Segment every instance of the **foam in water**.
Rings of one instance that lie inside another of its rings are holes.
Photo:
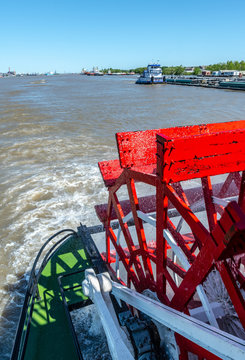
[[[91,225],[97,222],[94,207],[97,201],[105,202],[107,193],[102,183],[97,165],[74,164],[68,166],[61,171],[47,172],[41,172],[28,178],[20,179],[5,195],[10,215],[14,221],[9,223],[5,230],[5,236],[1,244],[1,276],[4,286],[1,290],[1,308],[2,312],[0,340],[2,344],[7,341],[8,345],[5,349],[0,351],[1,359],[7,359],[10,353],[13,339],[18,318],[24,298],[24,294],[30,270],[36,255],[45,240],[57,231],[63,228],[71,228],[76,229],[80,222]],[[10,323],[9,317],[14,318]]]
[[[93,359],[98,360],[111,360],[111,358],[108,347],[105,333],[103,328],[97,311],[95,305],[90,305],[80,309],[71,312],[71,317],[82,353],[84,360],[89,360]]]

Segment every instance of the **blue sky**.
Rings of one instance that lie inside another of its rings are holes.
[[[149,62],[159,60],[162,65],[202,65],[231,60],[245,60],[245,0],[212,0],[200,1],[189,0],[155,1],[135,0],[113,1],[109,0],[97,1],[72,0],[66,1],[50,0],[34,1],[24,0],[12,1],[1,1],[0,10],[1,14],[0,23],[0,72],[5,72],[9,67],[19,72],[44,72],[48,71],[69,72],[79,72],[83,67],[89,69],[95,66],[102,68],[110,67],[127,69],[147,65]]]

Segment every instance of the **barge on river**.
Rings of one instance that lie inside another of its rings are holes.
[[[245,89],[245,81],[233,79],[234,80],[221,79],[213,77],[205,77],[207,78],[199,77],[187,77],[184,76],[180,77],[166,77],[165,82],[166,84],[192,86],[201,87],[218,89],[237,90],[244,91]]]
[[[49,239],[42,247],[33,266],[13,349],[12,360],[67,359],[86,359],[83,344],[79,344],[71,315],[72,310],[95,304],[104,329],[112,359],[193,359],[194,354],[198,359],[216,360],[220,359],[241,360],[245,358],[245,304],[244,300],[245,274],[245,121],[232,122],[120,133],[116,134],[119,155],[119,159],[99,162],[99,167],[109,194],[108,204],[96,205],[95,210],[102,224],[91,228],[81,225],[77,231],[64,230]],[[105,237],[105,252],[99,252],[96,246],[95,234],[101,231]]]

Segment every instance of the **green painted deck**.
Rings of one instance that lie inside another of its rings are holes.
[[[72,273],[73,272],[91,267],[91,264],[85,253],[84,246],[81,238],[72,235],[62,246],[58,248],[43,270],[38,283],[40,299],[35,301],[29,336],[24,359],[27,360],[49,360],[66,360],[79,359],[69,325],[69,323],[61,295],[58,279],[59,276]],[[67,304],[70,305],[75,304],[87,299],[83,294],[81,290],[81,285],[80,287],[65,292]],[[84,271],[76,274],[65,277],[61,279],[63,288],[80,285],[84,277]]]

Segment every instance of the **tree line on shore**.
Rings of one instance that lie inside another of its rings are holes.
[[[241,60],[243,61],[228,61],[225,63],[219,63],[211,65],[206,66],[206,69],[211,71],[228,70],[232,70],[245,71],[245,61]]]
[[[213,71],[226,70],[232,70],[245,71],[245,61],[243,60],[239,62],[240,61],[230,61],[230,60],[226,62],[222,62],[214,64],[207,65],[203,67],[199,66],[194,67],[193,74],[193,75],[197,75],[201,74],[202,68],[205,68],[207,70]],[[162,68],[163,74],[168,75],[181,75],[190,74],[185,71],[186,67],[180,65],[178,66],[162,66]],[[112,73],[118,73],[123,72],[127,73],[129,72],[133,72],[137,74],[141,74],[148,67],[139,67],[137,68],[128,70],[116,69],[110,68],[101,70],[105,73],[109,71]]]

